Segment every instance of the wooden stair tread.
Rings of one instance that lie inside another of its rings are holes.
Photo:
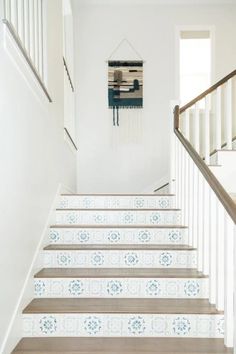
[[[171,197],[176,195],[168,193],[164,194],[158,194],[151,193],[153,194],[61,194],[61,196],[66,196],[71,197],[69,196],[76,197],[74,196],[81,197],[79,196],[85,197],[83,196],[100,197],[136,197],[152,197],[165,196],[169,196]]]
[[[148,314],[222,314],[222,312],[217,311],[214,305],[211,305],[208,300],[202,299],[152,299],[145,298],[141,299],[133,298],[118,298],[111,299],[109,298],[44,298],[40,299],[33,299],[29,305],[23,310],[23,314],[49,313],[98,313],[102,314],[106,313],[129,314],[133,313]]]
[[[69,250],[76,250],[80,251],[84,250],[88,251],[90,250],[94,251],[119,250],[127,250],[136,251],[151,250],[149,251],[156,250],[160,250],[167,251],[165,250],[174,251],[190,251],[195,250],[197,249],[186,245],[170,245],[136,244],[51,244],[45,247],[44,246],[44,250],[56,251]]]
[[[74,228],[91,229],[95,228],[96,229],[186,229],[189,227],[182,225],[159,225],[161,224],[155,225],[148,225],[150,224],[144,225],[122,225],[118,224],[114,225],[102,224],[96,225],[94,224],[88,225],[72,224],[74,225],[68,224],[55,224],[50,226],[50,228],[69,228],[67,229]]]
[[[132,212],[149,212],[147,211],[153,212],[158,211],[156,212],[163,211],[180,211],[180,209],[176,208],[133,208],[90,208],[57,208],[56,211],[63,212],[73,211],[82,212],[90,212],[95,211],[100,212],[98,211],[113,212],[119,212],[123,211]]]
[[[35,275],[35,278],[155,278],[208,278],[206,276],[194,269],[190,269],[172,268],[168,269],[148,268],[103,268],[105,269],[97,268],[44,268]]]
[[[166,354],[225,354],[233,354],[233,350],[225,347],[223,339],[187,338],[105,338],[96,338],[92,337],[88,338],[72,337],[57,337],[41,338],[23,338],[16,347],[13,353],[21,354],[26,353],[30,354],[49,353],[54,354],[59,353],[70,354],[74,353],[83,354],[100,354],[104,353],[115,354],[132,354],[136,353],[143,354],[155,353]]]

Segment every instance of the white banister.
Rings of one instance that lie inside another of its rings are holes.
[[[186,186],[186,176],[185,171],[186,173],[185,158],[185,154],[183,146],[180,146],[181,158],[181,172],[180,170],[181,176],[181,196],[182,194],[181,201],[181,206],[180,206],[182,210],[186,210],[185,204]],[[181,214],[181,218],[182,224],[186,225],[185,224],[186,215],[185,212]]]
[[[27,52],[30,53],[30,19],[29,2],[31,0],[24,0],[24,29],[25,37],[24,46]]]
[[[187,140],[189,140],[190,134],[190,119],[189,110],[187,110],[185,111],[184,122],[184,134]]]
[[[39,26],[38,9],[38,0],[34,0],[34,31],[35,39],[34,37],[35,55],[35,68],[36,66],[38,73],[39,71]]]
[[[227,81],[226,88],[226,143],[227,149],[231,150],[232,148],[232,137],[233,139],[232,132],[232,79],[231,79]]]
[[[192,179],[193,187],[193,191],[192,208],[194,217],[193,220],[192,229],[193,247],[197,247],[198,241],[198,205],[196,202],[196,201],[198,197],[198,172],[197,168],[195,164],[193,164],[193,174]]]
[[[193,215],[193,210],[192,206],[194,193],[193,182],[192,184],[193,178],[194,164],[192,160],[187,156],[189,163],[189,169],[188,174],[189,178],[188,187],[188,194],[189,198],[188,203],[188,213],[189,217],[188,220],[188,225],[187,223],[189,230],[188,234],[189,244],[191,246],[193,246],[193,229],[194,225],[193,220],[194,220]]]
[[[209,243],[209,295],[210,303],[215,304],[216,302],[216,234],[217,230],[216,230],[217,204],[217,200],[214,192],[211,189],[210,194],[210,203],[209,201],[210,209],[209,231],[210,240]]]
[[[197,261],[197,265],[198,271],[203,271],[203,217],[204,219],[203,210],[203,193],[204,191],[203,178],[199,170],[197,174],[198,176],[198,201],[197,205],[198,209],[197,211],[198,215],[197,221],[198,219],[197,226],[197,256],[198,254]]]
[[[183,222],[185,226],[188,225],[189,225],[189,200],[190,196],[189,191],[189,166],[190,162],[188,157],[185,151],[184,152],[184,164],[185,168],[184,173],[184,192],[185,190],[184,199],[184,209]]]
[[[18,0],[18,18],[18,34],[21,39],[22,42],[25,43],[25,29],[24,25],[25,21],[24,16],[25,16],[24,5],[24,0]]]
[[[206,181],[204,181],[203,202],[203,212],[204,216],[203,225],[203,272],[205,275],[209,275],[209,261],[210,247],[209,249],[210,243],[210,193],[210,187]]]
[[[216,221],[217,225],[216,236],[217,240],[216,241],[216,252],[217,256],[216,269],[216,274],[217,278],[216,280],[217,284],[216,299],[216,307],[219,311],[223,311],[224,309],[224,258],[225,236],[225,212],[223,206],[218,202]]]
[[[225,220],[225,254],[224,259],[225,277],[224,288],[225,292],[224,301],[225,328],[225,345],[229,347],[233,347],[234,329],[234,271],[234,224],[231,218],[226,213]]]
[[[44,33],[43,35],[44,28],[45,14],[43,10],[45,0],[3,0],[4,12],[4,22],[10,30],[13,37],[17,42],[17,44],[37,78],[38,81],[41,81],[40,84],[48,97],[49,101],[52,101],[46,90],[44,79],[44,39]]]
[[[205,132],[204,136],[204,140],[205,154],[204,152],[205,158],[205,162],[208,166],[210,162],[210,95],[208,95],[205,99],[205,107],[204,132]]]
[[[31,59],[35,64],[35,19],[34,4],[34,0],[30,0],[29,3],[30,21],[29,25],[30,31],[29,33],[30,37],[30,55]]]
[[[200,147],[200,143],[199,139],[200,135],[200,112],[199,103],[198,101],[195,105],[194,116],[194,146],[196,151],[199,152]]]
[[[38,21],[39,29],[38,33],[39,37],[39,61],[38,66],[39,64],[39,70],[40,76],[44,79],[43,63],[44,61],[43,57],[44,55],[43,34],[44,29],[43,28],[43,11],[42,0],[39,0],[38,3]]]
[[[216,143],[216,150],[220,150],[222,142],[221,144],[222,137],[221,139],[222,129],[222,124],[221,120],[222,112],[222,90],[220,85],[217,89],[216,94],[216,116],[215,127],[215,131],[216,139],[215,137]]]
[[[16,32],[17,34],[18,32],[18,4],[17,0],[10,0],[10,7],[11,17],[11,21],[13,25]]]
[[[235,131],[235,125],[233,121],[233,115],[235,115],[236,87],[234,80],[236,76],[235,70],[182,108],[176,107],[174,112],[175,118],[174,128],[175,144],[176,149],[175,156],[176,197],[183,214],[183,219],[188,226],[188,241],[189,245],[197,248],[197,269],[209,277],[209,302],[214,305],[218,311],[224,311],[225,327],[224,342],[227,347],[233,347],[236,354],[236,310],[233,305],[236,300],[236,205],[228,193],[208,167],[211,163],[211,156],[224,147],[232,151]],[[205,100],[204,108],[200,108],[200,103]],[[212,163],[217,163],[217,159],[213,159]]]

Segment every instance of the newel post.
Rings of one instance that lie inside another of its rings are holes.
[[[176,105],[174,109],[174,130],[177,129],[179,129],[179,122],[180,110],[179,105]]]

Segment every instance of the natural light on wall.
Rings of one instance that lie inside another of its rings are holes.
[[[209,87],[211,83],[211,46],[210,31],[181,31],[180,36],[180,97],[181,105],[185,104],[194,98]]]

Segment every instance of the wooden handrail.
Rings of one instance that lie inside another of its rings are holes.
[[[178,105],[174,108],[174,132],[196,165],[212,189],[215,193],[222,204],[232,219],[235,225],[236,223],[236,205],[235,203],[215,176],[204,162],[200,156],[188,141],[179,130],[179,116],[181,111]]]
[[[66,62],[65,58],[63,56],[63,62],[65,70],[67,74],[68,79],[71,87],[72,92],[76,91],[74,89],[74,87],[72,81],[72,80],[69,69]]]
[[[74,147],[77,152],[78,150],[78,149],[75,143],[68,130],[65,126],[64,129],[64,130],[68,137]]]
[[[187,110],[187,109],[191,107],[199,101],[205,97],[209,94],[216,90],[217,88],[225,83],[230,79],[236,75],[236,70],[233,71],[222,79],[208,89],[206,90],[188,103],[182,107],[180,109],[180,114],[181,114]]]
[[[168,186],[169,184],[169,182],[168,182],[163,185],[154,190],[154,193]]]

